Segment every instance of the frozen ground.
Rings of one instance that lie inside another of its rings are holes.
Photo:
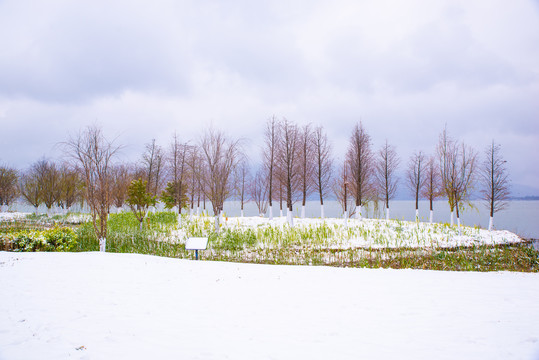
[[[0,359],[345,359],[539,359],[539,274],[519,273],[468,273],[407,270],[382,270],[259,265],[181,260],[131,254],[89,253],[0,253]]]

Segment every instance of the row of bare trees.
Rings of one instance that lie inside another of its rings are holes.
[[[305,217],[305,207],[308,197],[316,192],[321,204],[321,217],[324,217],[323,203],[324,199],[328,194],[332,183],[333,173],[333,161],[332,148],[322,127],[315,128],[310,124],[300,127],[287,119],[277,120],[274,116],[266,123],[265,138],[263,150],[263,163],[256,177],[256,189],[267,189],[267,200],[269,204],[269,218],[273,219],[273,201],[279,201],[281,217],[283,200],[286,204],[288,222],[292,225],[293,221],[292,211],[294,202],[300,199],[302,204],[301,217]]]
[[[79,172],[68,163],[64,162],[59,164],[46,159],[41,159],[30,166],[28,170],[21,174],[15,169],[7,166],[0,166],[0,204],[7,207],[11,204],[20,196],[35,208],[36,214],[38,207],[42,204],[46,205],[48,214],[55,207],[68,211],[73,205],[81,200],[82,184]]]
[[[506,163],[501,154],[501,146],[493,141],[485,151],[483,163],[479,163],[479,155],[472,147],[452,138],[445,127],[440,135],[436,150],[436,154],[428,157],[421,151],[412,155],[409,162],[407,172],[407,185],[415,197],[416,217],[418,219],[418,199],[422,197],[429,200],[430,210],[430,223],[433,218],[433,202],[436,198],[443,197],[447,199],[450,209],[450,224],[454,225],[454,216],[456,212],[457,223],[460,227],[460,214],[463,209],[472,205],[470,201],[472,193],[479,187],[483,198],[489,209],[489,230],[493,229],[493,217],[496,212],[503,209],[507,206],[510,193],[510,185]]]
[[[107,229],[106,218],[112,207],[124,207],[128,187],[133,180],[142,180],[146,185],[146,191],[161,200],[169,208],[175,208],[180,215],[183,208],[189,207],[190,215],[210,201],[219,229],[219,216],[226,200],[234,197],[240,201],[242,215],[245,201],[254,201],[261,215],[267,212],[272,220],[274,202],[278,202],[281,217],[285,203],[288,222],[293,225],[292,209],[295,202],[301,201],[301,216],[305,217],[305,206],[307,199],[315,194],[320,201],[322,219],[324,215],[324,200],[333,194],[341,203],[345,217],[354,215],[360,220],[364,205],[383,203],[389,219],[390,202],[396,194],[400,160],[394,147],[386,141],[377,152],[372,150],[371,138],[361,122],[353,128],[345,158],[340,164],[334,158],[331,145],[323,128],[310,125],[300,126],[286,119],[272,117],[266,122],[262,152],[262,163],[255,170],[244,153],[240,141],[231,139],[222,132],[209,128],[197,142],[181,141],[178,135],[174,134],[168,147],[164,149],[153,140],[147,144],[137,165],[128,165],[118,160],[118,153],[121,147],[106,139],[99,127],[89,127],[63,143],[72,161],[57,164],[45,159],[39,160],[22,174],[6,166],[0,166],[0,205],[9,205],[19,195],[36,208],[43,203],[49,211],[54,205],[67,210],[75,203],[83,201],[90,208],[97,236],[105,241]],[[504,207],[509,194],[507,170],[498,145],[493,142],[486,152],[485,161],[479,165],[477,153],[470,147],[451,138],[445,128],[440,135],[435,155],[428,156],[422,152],[413,153],[407,165],[405,181],[415,198],[416,214],[418,219],[418,203],[420,198],[429,199],[432,222],[433,201],[441,196],[447,198],[451,211],[451,223],[454,211],[460,224],[460,211],[470,204],[470,196],[480,179],[484,198],[489,203],[491,229],[494,213]]]

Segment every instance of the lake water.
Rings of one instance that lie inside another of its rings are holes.
[[[494,223],[496,229],[505,229],[513,232],[525,238],[539,239],[539,201],[510,201],[507,208],[495,214]],[[488,210],[481,201],[473,201],[474,209],[467,209],[461,213],[461,224],[471,226],[479,226],[483,228],[488,227],[489,217]],[[406,200],[395,200],[390,203],[390,218],[413,221],[415,217],[415,202]],[[450,222],[449,207],[446,200],[434,201],[434,222]],[[342,217],[342,211],[337,201],[326,201],[324,207],[326,217]],[[229,216],[240,216],[240,211],[239,201],[226,201],[224,208],[225,214]],[[306,217],[320,217],[320,206],[318,201],[308,201],[306,205]],[[429,206],[428,201],[419,201],[419,213],[422,221],[429,221]],[[370,218],[385,218],[385,213],[382,206],[379,212],[375,213],[372,208],[363,210],[364,216]],[[258,210],[253,202],[245,203],[244,216],[258,216]],[[9,211],[33,212],[33,208],[23,204],[16,204],[10,207]],[[300,202],[294,205],[294,212],[296,216],[300,216],[301,210]],[[279,215],[279,203],[274,201],[274,217]],[[46,212],[45,207],[40,207],[40,212]],[[211,210],[211,205],[208,201],[207,208]]]

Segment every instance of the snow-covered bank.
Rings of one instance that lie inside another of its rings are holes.
[[[360,248],[370,249],[391,248],[447,248],[467,246],[492,245],[521,243],[522,239],[517,235],[505,230],[490,231],[483,229],[461,226],[450,226],[446,224],[393,220],[367,219],[348,219],[345,226],[344,219],[332,218],[322,219],[304,218],[294,218],[294,229],[301,231],[311,232],[310,237],[306,243],[315,238],[326,237],[323,246],[327,248],[337,249]],[[224,228],[241,229],[263,229],[269,227],[274,227],[280,229],[288,228],[286,217],[277,217],[272,220],[262,217],[231,217],[225,219],[223,224]],[[273,244],[265,242],[262,236],[257,236],[259,247],[266,247],[281,246],[281,244]]]
[[[258,265],[190,261],[130,254],[88,253],[0,253],[0,359],[61,359],[68,358],[91,359],[256,359],[265,358],[288,359],[536,359],[539,355],[539,274],[517,273],[467,273],[406,270],[380,270]]]

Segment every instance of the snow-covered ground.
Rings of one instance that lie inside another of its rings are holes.
[[[497,273],[443,272],[410,270],[387,270],[259,265],[173,259],[131,254],[91,253],[0,253],[0,359],[359,359],[539,359],[539,274],[501,272]]]
[[[445,224],[395,220],[365,219],[348,219],[345,226],[345,221],[340,218],[294,218],[294,229],[301,230],[311,230],[315,231],[323,225],[333,235],[323,244],[329,248],[339,249],[356,248],[399,248],[403,247],[420,248],[442,248],[466,246],[491,245],[513,243],[518,243],[523,240],[517,235],[505,230],[490,231],[483,229],[464,226],[449,226]],[[223,219],[223,227],[228,228],[251,229],[262,229],[270,226],[280,229],[286,229],[288,225],[285,217],[277,217],[270,221],[267,217],[231,217]],[[280,246],[280,244],[268,244],[259,238],[259,246],[264,247]]]
[[[0,212],[0,221],[11,221],[20,219],[24,219],[29,213],[15,212]]]

